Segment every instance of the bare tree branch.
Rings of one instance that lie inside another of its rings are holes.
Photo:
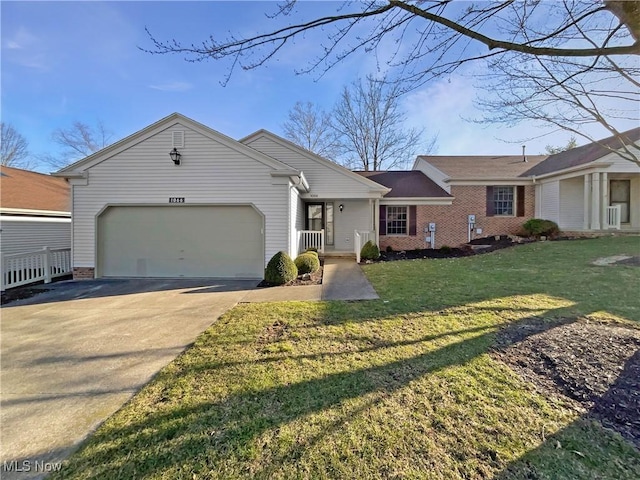
[[[303,147],[317,154],[334,161],[339,153],[339,144],[336,132],[332,124],[330,114],[319,108],[309,101],[305,103],[298,101],[289,112],[288,118],[284,123],[282,127],[286,138]]]
[[[55,168],[61,168],[73,162],[89,155],[109,145],[113,135],[104,125],[100,119],[93,127],[85,123],[78,121],[73,122],[72,126],[67,128],[58,128],[52,134],[53,141],[61,147],[61,151],[57,154],[46,154],[38,156],[41,161]]]
[[[4,122],[0,122],[0,164],[4,166],[23,168],[28,169],[33,167],[33,163],[27,159],[29,154],[28,149],[28,143],[24,136],[19,133],[13,126]]]
[[[420,145],[420,139],[423,132],[415,129],[407,129],[403,128],[406,117],[399,107],[398,100],[398,85],[389,85],[383,80],[377,80],[369,75],[364,83],[360,80],[348,87],[344,87],[341,97],[334,110],[334,126],[339,133],[343,152],[343,161],[348,167],[366,170],[382,170],[405,167],[415,156]],[[429,148],[433,147],[434,139]]]

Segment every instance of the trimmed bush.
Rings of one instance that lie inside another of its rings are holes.
[[[307,252],[300,255],[296,258],[294,262],[299,274],[312,273],[316,272],[320,267],[320,263],[316,252]]]
[[[314,252],[316,253],[318,252],[318,248],[316,247],[310,247],[306,249],[304,253],[310,252]]]
[[[369,239],[363,246],[360,253],[361,260],[377,260],[380,256],[380,252],[378,246],[373,242]]]
[[[317,250],[314,250],[308,249],[302,254],[309,254],[314,255],[318,258],[319,258],[319,254],[318,254]]]
[[[558,225],[554,222],[549,220],[539,219],[534,219],[529,220],[523,224],[523,228],[527,235],[535,237],[546,236],[552,238],[557,236],[560,232]]]
[[[298,274],[298,270],[295,264],[289,255],[285,251],[280,251],[273,256],[268,263],[265,272],[265,280],[270,283],[276,285],[282,285],[295,279]]]
[[[442,245],[439,250],[443,253],[447,254],[450,253],[451,253],[452,249],[451,247],[447,245]]]

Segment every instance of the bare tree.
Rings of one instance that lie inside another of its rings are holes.
[[[26,159],[28,155],[28,143],[24,136],[19,133],[13,126],[4,122],[0,122],[0,164],[4,166],[27,168],[31,166],[29,161]]]
[[[334,108],[334,125],[340,137],[344,163],[351,168],[367,170],[381,170],[404,167],[416,154],[419,147],[422,131],[403,128],[406,118],[406,114],[399,109],[398,84],[389,84],[368,75],[365,82],[358,80],[350,86],[345,86],[340,99]]]
[[[101,120],[93,127],[79,121],[75,121],[69,128],[59,128],[54,131],[52,135],[53,141],[61,147],[61,151],[57,154],[48,154],[40,156],[40,160],[56,168],[61,168],[75,161],[92,154],[109,145],[113,135],[104,125]]]
[[[572,136],[566,145],[557,147],[556,146],[548,145],[545,146],[545,154],[551,155],[559,153],[577,147],[577,142],[575,136]]]
[[[339,145],[337,135],[332,123],[330,114],[310,102],[305,103],[298,101],[288,113],[288,118],[282,126],[286,138],[299,145],[321,156],[334,160],[339,152]]]
[[[471,63],[489,72],[479,76],[486,91],[478,103],[488,112],[485,121],[511,123],[525,119],[537,121],[594,140],[583,130],[586,124],[596,124],[625,143],[630,143],[615,126],[619,118],[637,119],[640,100],[639,68],[640,42],[640,2],[612,0],[492,0],[475,3],[454,2],[449,0],[370,0],[363,2],[347,2],[333,15],[282,24],[276,23],[291,16],[296,0],[287,0],[270,18],[274,26],[266,33],[242,37],[232,36],[222,39],[212,36],[200,44],[185,45],[175,40],[164,42],[149,34],[154,47],[146,51],[157,54],[176,53],[185,55],[187,61],[230,59],[230,68],[223,82],[227,82],[235,68],[254,69],[273,59],[292,41],[315,29],[327,32],[327,41],[319,47],[318,56],[298,73],[317,72],[321,74],[357,52],[375,53],[385,69],[393,70],[404,91],[424,85],[434,79],[448,76]],[[640,165],[640,161],[631,148],[623,148],[622,157]],[[395,45],[395,51],[386,55],[389,45]]]

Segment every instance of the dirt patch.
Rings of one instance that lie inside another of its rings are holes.
[[[498,334],[496,344],[492,354],[515,370],[520,376],[548,394],[568,397],[577,409],[598,420],[605,426],[617,431],[640,448],[640,329],[620,324],[598,322],[585,318],[554,321],[536,319],[506,327]]]
[[[9,290],[2,292],[0,300],[0,304],[4,305],[11,302],[32,297],[35,295],[49,291],[50,290],[45,288],[39,287],[28,287],[20,287]]]
[[[278,320],[271,325],[267,326],[258,338],[256,343],[262,344],[275,342],[280,340],[287,335],[288,325],[285,323]]]
[[[592,262],[593,265],[600,266],[609,266],[618,264],[622,264],[629,261],[636,262],[640,261],[640,257],[634,257],[627,255],[614,255],[616,256],[602,257],[597,259]]]

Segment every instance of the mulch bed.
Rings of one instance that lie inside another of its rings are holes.
[[[378,261],[389,261],[418,259],[435,258],[454,258],[463,257],[486,253],[500,249],[511,247],[523,243],[527,243],[531,240],[524,240],[516,241],[512,237],[505,235],[493,236],[475,239],[463,246],[458,248],[451,248],[445,247],[438,249],[426,249],[399,251],[382,251]]]
[[[508,326],[499,332],[492,355],[508,365],[527,381],[532,383],[545,394],[567,397],[578,410],[601,422],[603,426],[615,430],[640,448],[640,329],[621,324],[600,322],[585,318],[560,320],[551,322],[540,319],[534,319]]]

